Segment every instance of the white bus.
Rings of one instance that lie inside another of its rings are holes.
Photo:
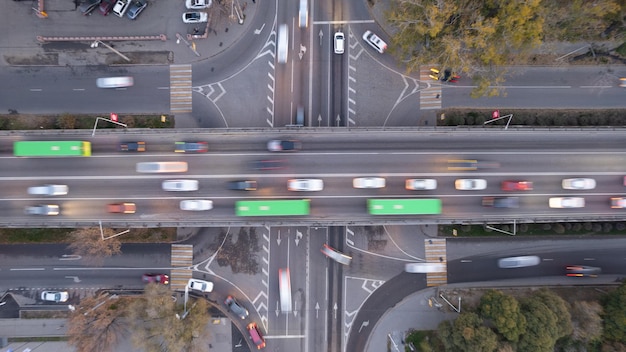
[[[283,269],[279,269],[279,292],[280,300],[281,312],[286,313],[290,312],[292,309],[291,292],[290,277],[290,273],[288,268]]]
[[[289,37],[288,26],[285,24],[280,24],[277,37],[277,55],[278,63],[286,63],[288,58],[288,51]]]

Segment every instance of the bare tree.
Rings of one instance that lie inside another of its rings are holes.
[[[85,260],[93,265],[103,265],[104,259],[120,253],[121,243],[116,237],[105,240],[102,239],[102,235],[99,228],[81,228],[70,233],[71,243],[68,248],[75,254],[82,256]],[[114,231],[111,229],[103,229],[104,237],[106,238],[114,235]]]
[[[124,318],[125,313],[126,299],[122,298],[117,298],[106,295],[102,295],[95,297],[89,297],[82,300],[80,304],[70,317],[68,321],[68,330],[69,342],[78,351],[103,352],[114,351],[120,339],[125,333],[127,329]]]
[[[185,315],[181,305],[177,305],[171,298],[171,293],[167,287],[163,285],[149,284],[146,288],[142,297],[134,299],[129,306],[129,320],[135,346],[148,351],[191,352],[208,350],[208,336],[206,329],[209,317],[207,313],[208,303],[204,298],[188,302],[189,313]]]

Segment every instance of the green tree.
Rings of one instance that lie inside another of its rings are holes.
[[[462,352],[492,352],[496,350],[498,343],[497,335],[490,329],[482,325],[482,321],[478,315],[470,312],[471,313],[463,313],[453,322],[445,321],[440,324],[438,329],[438,333],[447,351]]]
[[[507,340],[513,342],[517,342],[521,334],[525,332],[526,328],[526,320],[524,316],[521,312],[519,302],[512,296],[503,294],[501,291],[491,290],[485,293],[481,298],[479,309],[480,314],[485,318],[491,320],[499,333]]]
[[[542,302],[554,313],[557,318],[557,339],[571,334],[572,330],[571,317],[569,304],[554,292],[547,289],[542,289],[533,293],[534,298]]]
[[[472,93],[473,97],[498,94],[499,90],[491,88],[504,82],[504,73],[503,66],[515,62],[520,58],[529,56],[532,50],[542,43],[543,31],[543,8],[540,0],[515,1],[481,0],[433,0],[413,1],[393,0],[391,9],[387,14],[387,20],[398,30],[392,39],[391,51],[407,64],[407,71],[417,71],[421,65],[435,64],[444,68],[449,67],[472,77],[477,87]]]
[[[74,254],[82,256],[85,261],[96,266],[100,266],[104,263],[104,259],[121,253],[121,243],[117,237],[109,238],[115,234],[114,230],[106,228],[101,233],[99,228],[93,228],[83,228],[74,230],[70,234],[71,243],[68,247]],[[103,236],[109,239],[103,240]]]
[[[553,352],[555,343],[559,336],[557,324],[558,319],[555,315],[553,311],[548,308],[545,304],[535,297],[526,298],[522,303],[522,313],[526,318],[527,325],[526,332],[520,336],[518,347],[518,352]]]
[[[618,341],[616,342],[626,343],[626,283],[623,283],[619,288],[607,295],[603,302],[604,312],[602,316],[604,320],[604,337],[609,340]]]

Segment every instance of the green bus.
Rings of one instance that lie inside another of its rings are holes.
[[[442,207],[440,199],[368,199],[367,202],[369,214],[374,215],[434,215],[441,214],[441,209]]]
[[[310,199],[302,199],[300,200],[268,200],[246,201],[237,201],[235,206],[236,216],[295,216],[310,215]]]
[[[91,156],[91,143],[86,141],[16,141],[14,144],[14,156],[41,157],[57,157],[80,156]]]

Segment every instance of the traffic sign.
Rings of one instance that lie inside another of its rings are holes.
[[[499,110],[494,110],[492,113],[492,119],[495,119],[500,117],[500,113]]]
[[[111,121],[118,122],[118,114],[116,113],[110,113],[110,117]]]

